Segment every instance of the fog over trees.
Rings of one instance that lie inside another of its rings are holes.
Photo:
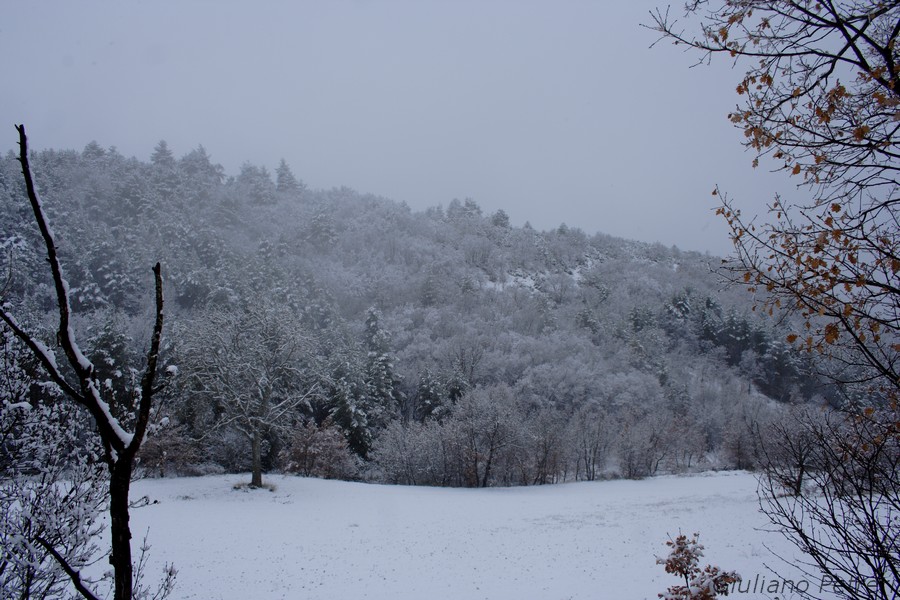
[[[137,489],[211,482],[253,502],[279,496],[272,474],[286,487],[320,483],[292,476],[411,486],[482,488],[541,485],[734,469],[756,472],[756,512],[798,552],[771,551],[790,572],[831,584],[838,598],[900,597],[900,246],[895,137],[900,119],[900,1],[688,0],[680,12],[661,7],[648,12],[643,28],[707,66],[720,58],[739,71],[729,123],[740,131],[750,164],[793,179],[793,192],[772,193],[763,211],[742,209],[743,197],[766,197],[765,187],[709,184],[714,213],[729,230],[735,253],[726,259],[602,234],[633,198],[665,198],[678,212],[625,218],[639,230],[651,220],[685,236],[693,185],[664,174],[649,149],[639,162],[609,143],[608,114],[648,113],[637,104],[615,111],[602,84],[582,88],[581,56],[600,66],[589,44],[563,60],[551,50],[564,39],[599,38],[569,11],[549,10],[564,27],[530,30],[526,10],[510,21],[503,45],[489,31],[487,53],[473,41],[460,55],[452,21],[494,22],[467,14],[426,15],[443,30],[404,26],[419,37],[412,46],[398,33],[361,63],[350,46],[328,46],[361,23],[368,39],[384,15],[339,15],[341,36],[290,36],[337,60],[314,60],[317,72],[338,74],[356,87],[388,64],[402,79],[414,64],[435,99],[395,93],[387,72],[366,96],[366,112],[342,106],[339,124],[379,126],[353,138],[361,157],[414,148],[418,155],[362,166],[327,148],[342,127],[277,135],[294,147],[281,147],[262,121],[252,124],[263,151],[229,132],[231,147],[252,148],[225,171],[201,145],[181,156],[164,140],[146,144],[147,161],[92,141],[80,150],[28,150],[24,126],[17,125],[20,152],[0,157],[0,597],[163,600],[173,591],[178,570],[148,557],[149,543],[132,544],[131,510],[158,502],[131,492],[137,479],[218,474],[216,478],[139,482]],[[678,523],[669,557],[656,560],[680,581],[659,597],[710,598],[733,591],[742,575],[700,562],[704,546]],[[405,203],[344,187],[316,190],[305,183],[333,168],[357,178],[373,167],[395,195],[421,208],[445,193],[444,204],[414,211]],[[398,97],[450,125],[442,134],[418,128],[438,144],[383,144],[394,113],[411,122]],[[514,227],[525,205],[537,220],[536,196],[560,216],[565,200],[607,209],[606,221]],[[669,120],[651,132],[676,143],[664,152],[695,157],[689,178],[725,174]],[[546,496],[551,490],[408,491],[409,498]],[[336,81],[323,85],[301,60],[281,100],[322,88],[341,97]],[[495,91],[546,90],[532,119],[525,105],[508,116]],[[549,159],[517,153],[524,121],[544,129],[533,148],[567,151]],[[491,85],[460,85],[444,67],[483,63]],[[502,210],[477,182],[483,177],[518,184]],[[90,63],[103,73],[110,51],[125,57],[134,42],[113,42]],[[437,60],[426,39],[444,36],[454,60]],[[299,104],[300,118],[328,124],[330,112]],[[443,88],[485,90],[470,106]],[[534,85],[494,76],[500,71],[535,74]],[[321,488],[386,491],[387,487],[339,482]],[[668,185],[661,193],[640,192],[643,178]],[[460,183],[478,191],[479,198],[451,198]],[[667,491],[702,478],[665,477]],[[618,137],[639,142],[647,138],[629,124]],[[418,179],[435,189],[398,193]],[[715,96],[693,85],[696,106]],[[511,128],[483,126],[500,112]],[[34,79],[60,79],[47,64]],[[322,11],[316,29],[325,34],[330,13]],[[492,156],[465,151],[473,139]],[[197,38],[207,57],[225,55]],[[451,160],[434,159],[462,140]],[[419,23],[415,11],[405,11],[404,25]],[[701,520],[719,535],[728,526]],[[453,112],[475,129],[454,126]],[[608,489],[649,484],[608,482]],[[344,49],[353,62],[336,69]],[[175,134],[148,122],[159,137]]]
[[[757,317],[744,292],[722,290],[714,273],[719,258],[597,235],[563,224],[551,231],[511,227],[505,210],[486,215],[473,199],[456,200],[418,214],[401,204],[348,189],[309,190],[284,160],[274,171],[246,162],[235,177],[228,177],[201,146],[177,159],[162,140],[147,164],[91,142],[82,151],[50,150],[33,154],[32,164],[70,281],[75,325],[109,390],[132,388],[146,333],[148,276],[144,266],[159,260],[165,268],[170,324],[161,359],[175,376],[162,393],[165,401],[155,416],[162,425],[149,438],[141,463],[149,475],[253,470],[257,486],[263,471],[287,469],[409,484],[472,486],[535,484],[613,476],[641,477],[665,471],[754,466],[760,456],[753,432],[788,404],[842,402],[807,373],[809,357],[790,350],[774,320]],[[10,155],[0,161],[3,241],[11,273],[5,299],[37,329],[45,326],[54,300],[23,194],[17,160]],[[316,458],[315,434],[320,436],[331,460]],[[46,393],[33,386],[27,400],[40,406]],[[9,341],[13,358],[28,362],[15,342]]]

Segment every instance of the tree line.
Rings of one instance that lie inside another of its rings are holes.
[[[146,163],[92,143],[80,151],[44,150],[30,158],[70,277],[74,322],[94,360],[104,393],[117,398],[135,397],[134,365],[140,363],[147,278],[139,266],[160,260],[165,266],[171,327],[160,354],[174,374],[158,416],[167,422],[145,452],[165,458],[155,473],[251,470],[258,485],[263,471],[280,467],[294,430],[305,424],[336,427],[353,455],[371,467],[370,451],[389,444],[388,426],[445,428],[486,389],[505,389],[516,399],[512,421],[524,423],[540,413],[558,429],[555,439],[568,439],[575,414],[601,418],[640,437],[678,440],[678,444],[656,441],[659,458],[623,459],[618,455],[647,453],[609,437],[606,475],[640,476],[671,468],[744,466],[747,458],[724,450],[730,438],[744,436],[733,417],[752,404],[841,401],[809,374],[807,360],[789,348],[776,326],[752,313],[745,297],[720,289],[709,269],[714,257],[586,233],[563,225],[550,232],[512,226],[504,210],[488,215],[470,198],[417,213],[398,203],[346,189],[309,190],[283,161],[274,172],[246,163],[235,177],[227,177],[201,146],[176,159],[166,142],[159,143]],[[37,325],[55,304],[21,197],[13,156],[0,161],[6,251],[13,267],[6,297]],[[537,477],[478,478],[482,481],[513,483],[593,476],[575,464]],[[647,430],[653,419],[670,424],[663,433]],[[693,428],[693,415],[702,413],[708,425]],[[378,469],[363,468],[358,476],[378,476]],[[458,475],[445,482],[471,481]]]
[[[409,484],[461,486],[526,485],[708,468],[751,467],[761,459],[754,429],[787,403],[841,403],[809,373],[807,361],[784,344],[776,327],[754,315],[743,297],[719,290],[707,256],[596,235],[563,225],[549,232],[513,227],[503,210],[487,216],[471,198],[417,213],[398,203],[345,189],[308,190],[283,161],[273,175],[247,163],[236,177],[227,177],[201,147],[177,159],[162,141],[146,163],[92,143],[79,152],[48,150],[28,155],[53,243],[32,226],[18,156],[0,159],[1,221],[9,274],[3,297],[10,319],[2,333],[2,500],[8,517],[0,534],[10,542],[3,571],[16,588],[58,590],[77,567],[94,561],[98,548],[87,543],[101,526],[90,509],[73,516],[63,508],[76,488],[85,506],[99,508],[113,498],[102,489],[117,480],[126,499],[129,476],[102,477],[97,462],[114,470],[137,438],[128,468],[147,476],[250,470],[252,486],[262,486],[266,470]],[[166,334],[155,352],[161,384],[148,383],[144,366],[153,295],[146,264],[165,264],[155,275],[166,282]],[[153,595],[141,581],[140,557],[133,563],[127,528],[114,526],[122,537],[112,585],[117,596]],[[61,492],[59,511],[38,519],[14,507]],[[78,340],[67,363],[55,364],[51,350],[60,339]],[[28,435],[45,417],[67,435],[44,437]],[[59,409],[59,397],[74,391],[84,409]],[[65,280],[46,270],[46,248],[64,268]],[[156,594],[168,594],[175,572],[167,571]],[[84,473],[70,481],[75,487],[58,486],[61,474]],[[117,502],[119,523],[128,524],[121,497]],[[48,547],[11,543],[39,539]],[[92,436],[98,426],[113,436]],[[54,323],[63,306],[66,322]]]

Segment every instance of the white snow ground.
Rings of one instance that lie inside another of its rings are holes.
[[[196,599],[401,600],[545,600],[652,599],[678,581],[654,561],[667,553],[667,535],[698,532],[707,552],[704,561],[741,574],[749,591],[736,590],[732,598],[791,598],[790,587],[765,567],[771,566],[800,585],[803,578],[772,556],[766,546],[792,557],[794,549],[778,534],[761,531],[767,520],[758,511],[755,477],[742,472],[685,476],[669,476],[639,481],[615,481],[482,490],[384,486],[280,476],[266,478],[276,491],[233,489],[234,484],[250,481],[248,475],[237,475],[139,481],[133,485],[132,499],[145,495],[159,503],[133,510],[132,529],[138,543],[149,526],[152,561],[147,576],[155,580],[163,562],[173,562],[179,571],[174,598]],[[818,591],[819,581],[808,581],[809,589],[822,598],[832,597]]]

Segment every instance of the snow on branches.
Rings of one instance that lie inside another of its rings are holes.
[[[684,533],[665,543],[672,549],[667,558],[657,558],[657,564],[664,564],[666,572],[684,578],[684,585],[671,586],[666,593],[658,595],[665,600],[712,600],[720,595],[728,595],[729,587],[742,579],[736,572],[721,571],[718,567],[709,565],[701,569],[699,563],[704,547],[698,540],[699,534],[695,533],[689,540]]]

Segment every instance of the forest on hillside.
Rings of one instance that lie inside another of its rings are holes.
[[[31,156],[32,169],[53,228],[69,285],[76,333],[96,368],[95,377],[114,414],[126,419],[139,395],[139,374],[152,321],[153,263],[162,263],[167,318],[162,355],[165,383],[140,460],[147,475],[281,470],[315,476],[443,486],[523,485],[712,468],[752,468],[760,458],[759,431],[798,405],[840,402],[810,374],[809,357],[792,350],[775,320],[757,315],[746,291],[724,289],[716,274],[719,258],[585,232],[562,224],[552,232],[511,226],[507,211],[487,214],[470,198],[416,213],[405,205],[349,189],[309,190],[284,161],[273,171],[247,162],[233,178],[200,147],[179,158],[161,141],[147,163],[92,142],[82,150],[44,150]],[[2,297],[23,324],[53,347],[55,296],[15,155],[0,158],[0,243],[9,274]],[[3,458],[15,447],[20,403],[44,407],[58,392],[10,331],[4,328],[0,361]],[[61,417],[85,429],[89,421],[76,411]]]

